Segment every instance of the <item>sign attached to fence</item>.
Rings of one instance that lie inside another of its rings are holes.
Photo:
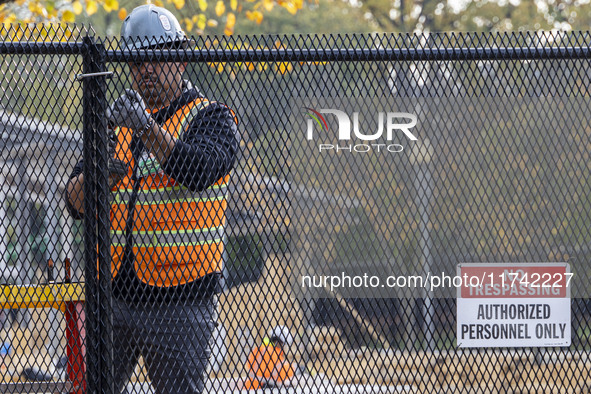
[[[462,280],[457,290],[457,345],[464,348],[485,347],[536,347],[571,346],[571,314],[570,289],[572,277],[568,263],[514,263],[510,264],[484,263],[458,263],[457,273]]]

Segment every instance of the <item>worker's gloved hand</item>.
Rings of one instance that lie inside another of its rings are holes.
[[[150,115],[146,111],[146,106],[142,98],[139,93],[131,89],[126,89],[124,94],[122,95],[108,108],[107,113],[108,122],[113,125],[128,128],[136,132],[141,131],[148,123],[150,119]]]

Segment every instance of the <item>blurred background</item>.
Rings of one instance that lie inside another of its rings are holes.
[[[186,31],[196,35],[310,33],[433,32],[467,31],[488,32],[558,30],[586,30],[590,24],[591,6],[588,0],[547,1],[539,0],[489,0],[477,1],[455,0],[446,1],[432,0],[314,0],[160,0],[148,1],[122,0],[78,0],[73,2],[49,0],[2,1],[0,8],[0,21],[38,22],[47,21],[79,22],[92,25],[99,35],[118,35],[121,21],[136,6],[147,3],[164,6],[175,12]]]

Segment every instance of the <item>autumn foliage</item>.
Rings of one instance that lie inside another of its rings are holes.
[[[303,7],[303,0],[203,0],[193,0],[195,4],[190,4],[199,11],[190,17],[183,17],[179,18],[184,29],[189,33],[201,34],[209,27],[217,27],[220,23],[224,23],[224,34],[229,35],[233,34],[237,18],[242,15],[250,20],[261,23],[265,12],[269,12],[278,6],[286,9],[289,13],[294,14]],[[0,5],[0,22],[5,24],[18,23],[30,23],[51,22],[72,23],[76,21],[79,16],[91,16],[102,8],[108,13],[116,13],[119,19],[124,20],[129,11],[120,5],[118,0],[77,0],[73,2],[56,2],[52,0],[16,0],[6,2]],[[146,2],[171,9],[176,8],[182,15],[182,10],[189,5],[187,0],[154,0]]]

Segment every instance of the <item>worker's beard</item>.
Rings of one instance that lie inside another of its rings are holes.
[[[160,85],[156,83],[151,85],[147,85],[142,83],[140,86],[140,92],[146,104],[150,107],[157,107],[161,106],[166,99],[166,95],[163,89]]]

